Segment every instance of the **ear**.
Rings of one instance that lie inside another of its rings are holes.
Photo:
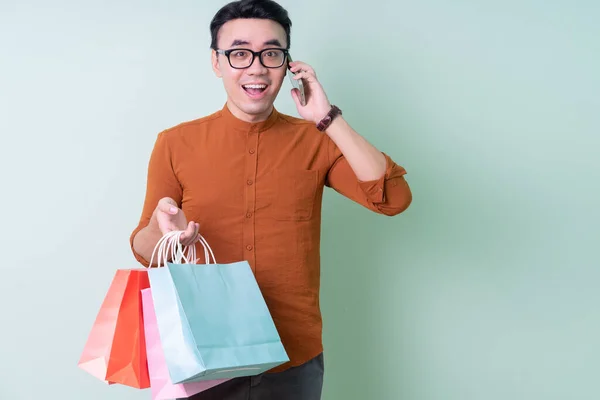
[[[222,74],[220,70],[219,58],[218,55],[215,50],[211,49],[211,61],[213,70],[215,74],[218,78],[222,78]]]

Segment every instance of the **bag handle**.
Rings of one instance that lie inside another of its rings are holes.
[[[196,256],[196,250],[195,243],[186,247],[186,254],[180,242],[180,237],[185,231],[170,231],[163,235],[156,245],[151,256],[150,267],[153,263],[155,254],[157,254],[157,267],[166,266],[170,249],[174,263],[179,263],[196,264],[198,260]],[[216,260],[212,250],[202,235],[199,235],[199,241],[203,247],[206,263],[210,264],[211,259],[209,256],[209,251],[213,261],[216,265]]]

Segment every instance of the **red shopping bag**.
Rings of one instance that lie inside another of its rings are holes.
[[[78,366],[92,375],[109,384],[116,383],[141,389],[150,388],[146,350],[142,309],[141,290],[149,287],[148,271],[144,269],[119,269],[116,273],[97,315],[79,361]]]

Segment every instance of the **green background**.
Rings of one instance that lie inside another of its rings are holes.
[[[600,367],[599,262],[600,140],[599,100],[600,42],[598,3],[586,2],[423,2],[403,2],[365,8],[346,6],[347,18],[355,27],[327,33],[330,43],[340,43],[350,68],[332,67],[340,53],[323,53],[337,58],[321,67],[334,100],[344,105],[347,116],[356,128],[405,167],[414,198],[410,209],[394,219],[373,216],[333,194],[325,198],[323,304],[326,321],[325,342],[328,353],[325,399],[497,400],[514,399],[598,399]]]
[[[370,1],[282,1],[293,19],[292,56],[313,65],[329,97],[355,129],[406,169],[414,200],[408,211],[392,218],[377,215],[328,190],[325,195],[323,219],[322,306],[325,320],[326,376],[323,400],[396,399],[423,400],[596,400],[600,398],[599,232],[600,126],[600,5],[591,1]],[[157,133],[167,127],[214,112],[225,104],[224,90],[210,69],[208,23],[223,1],[126,2],[20,1],[0,0],[0,155],[3,221],[0,233],[3,261],[0,265],[0,399],[148,399],[150,394],[123,387],[108,387],[77,368],[77,360],[115,269],[136,267],[128,246],[128,235],[137,223],[144,195],[147,161]],[[281,112],[296,115],[287,80],[275,105]]]

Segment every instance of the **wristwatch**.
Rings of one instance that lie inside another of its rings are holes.
[[[342,114],[342,112],[337,106],[333,105],[332,106],[330,110],[327,114],[317,125],[317,129],[320,131],[324,131],[332,122],[337,116]]]

